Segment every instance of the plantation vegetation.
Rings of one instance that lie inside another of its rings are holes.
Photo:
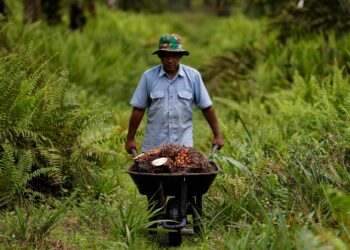
[[[166,249],[166,233],[147,234],[148,219],[153,216],[147,209],[147,199],[140,194],[125,170],[134,162],[124,149],[131,109],[128,103],[143,71],[159,63],[159,58],[150,54],[156,49],[159,36],[164,33],[175,33],[182,36],[185,48],[191,52],[191,56],[182,58],[181,62],[199,70],[213,100],[226,145],[213,158],[222,170],[203,199],[204,215],[201,221],[201,235],[183,237],[182,249],[349,249],[350,243],[350,40],[350,6],[347,1],[335,1],[331,5],[326,1],[306,0],[303,6],[297,6],[298,1],[281,1],[280,5],[271,1],[218,1],[227,4],[223,9],[204,8],[201,1],[192,1],[191,11],[167,10],[166,0],[159,9],[149,2],[131,9],[109,8],[103,0],[95,2],[95,14],[88,14],[85,26],[77,30],[70,29],[67,7],[63,8],[62,21],[54,26],[43,19],[24,24],[22,1],[5,1],[7,11],[0,15],[0,249]],[[211,130],[198,109],[194,116],[194,147],[206,156],[211,152]],[[141,143],[145,123],[143,122],[136,139]]]

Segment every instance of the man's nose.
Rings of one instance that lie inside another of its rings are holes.
[[[173,56],[166,56],[165,59],[167,62],[172,62],[174,58]]]

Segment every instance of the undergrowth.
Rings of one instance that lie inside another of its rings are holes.
[[[128,102],[142,72],[160,61],[151,54],[156,48],[159,35],[168,32],[180,34],[184,40],[184,47],[191,52],[191,57],[181,59],[183,63],[200,69],[213,100],[225,141],[225,146],[213,157],[222,170],[204,198],[204,215],[200,222],[201,234],[194,237],[185,236],[181,249],[347,249],[350,244],[349,190],[350,186],[349,161],[350,144],[349,115],[350,106],[348,53],[349,35],[344,33],[340,38],[332,32],[304,37],[287,37],[282,44],[278,39],[280,32],[268,30],[268,18],[251,19],[239,13],[225,18],[207,17],[201,13],[176,15],[169,13],[155,15],[108,10],[104,5],[98,4],[96,19],[88,22],[86,27],[78,32],[69,31],[65,26],[49,26],[42,22],[23,26],[20,14],[14,14],[0,29],[0,206],[0,246],[6,248],[47,249],[158,249],[166,246],[166,232],[158,232],[157,236],[148,235],[149,218],[155,215],[148,211],[145,197],[139,195],[133,182],[124,171],[133,159],[123,150],[131,109]],[[211,148],[211,130],[197,109],[194,113],[194,139],[196,148],[208,155]],[[136,136],[141,143],[144,128],[143,122]],[[20,8],[13,1],[9,8]]]

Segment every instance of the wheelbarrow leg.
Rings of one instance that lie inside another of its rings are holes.
[[[187,183],[185,177],[181,185],[181,198],[180,202],[181,210],[181,217],[184,218],[187,216],[187,205],[188,201],[187,188]]]
[[[200,233],[201,229],[201,218],[203,213],[202,202],[202,197],[203,196],[199,195],[194,198],[196,198],[195,201],[193,215],[193,221],[194,225],[193,229],[195,233]]]
[[[151,213],[159,208],[159,204],[158,201],[156,197],[156,195],[147,195],[148,205],[148,211]],[[155,215],[151,217],[150,216],[149,221],[152,222],[158,220],[158,215]],[[151,225],[148,227],[151,229],[153,229],[157,228],[157,224],[155,223]],[[149,231],[150,235],[151,234],[157,233],[154,231]]]
[[[165,206],[166,198],[164,194],[164,189],[163,182],[161,179],[160,182],[158,192],[152,195],[147,195],[148,203],[148,209],[151,213],[152,212],[159,209],[159,208],[163,208],[165,211]],[[149,221],[155,221],[160,219],[160,215],[159,214],[153,215],[155,216],[150,217]],[[157,223],[153,223],[149,228],[157,228]],[[150,233],[155,233],[152,231],[150,231]]]

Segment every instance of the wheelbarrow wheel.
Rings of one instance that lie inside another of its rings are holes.
[[[168,220],[169,219],[172,220],[179,222],[181,218],[180,213],[180,205],[178,200],[174,198],[170,198],[168,202],[166,207]],[[169,245],[172,246],[180,246],[182,242],[181,236],[181,232],[180,230],[176,230],[178,231],[168,233]]]

